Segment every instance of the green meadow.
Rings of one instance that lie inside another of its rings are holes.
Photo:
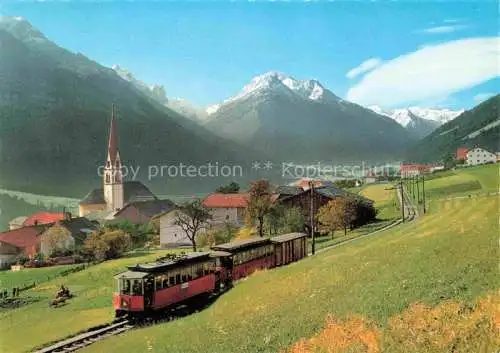
[[[41,268],[28,268],[21,271],[14,272],[9,270],[0,271],[0,290],[9,289],[16,287],[20,288],[34,284],[39,285],[57,277],[77,265],[62,265],[58,266]]]
[[[15,309],[0,312],[0,352],[9,353],[29,351],[43,344],[69,336],[94,326],[112,321],[114,317],[114,311],[111,304],[113,291],[115,284],[113,278],[115,274],[125,270],[127,265],[154,260],[170,251],[163,250],[150,253],[136,254],[116,260],[104,262],[81,271],[47,281],[34,288],[21,293],[21,298],[35,298],[37,302]],[[1,278],[4,284],[13,283],[22,283],[26,280],[38,279],[55,274],[59,267],[28,270],[12,273],[3,273]],[[55,308],[49,307],[49,301],[53,298],[61,285],[67,286],[75,296],[68,301],[66,305]]]

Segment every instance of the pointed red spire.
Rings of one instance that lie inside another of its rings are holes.
[[[118,150],[118,143],[117,139],[118,139],[116,128],[115,117],[115,106],[113,103],[112,108],[112,115],[111,119],[109,135],[108,148],[108,155],[111,162],[114,165],[116,161],[116,158]]]

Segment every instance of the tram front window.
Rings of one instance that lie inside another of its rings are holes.
[[[142,281],[140,280],[134,280],[133,282],[132,291],[133,295],[142,295]]]
[[[123,281],[122,279],[121,294],[130,295],[131,293],[131,289],[130,280],[126,279],[124,279]]]

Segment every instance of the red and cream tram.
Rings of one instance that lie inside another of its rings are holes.
[[[201,253],[191,253],[175,259],[160,260],[156,262],[129,266],[128,270],[115,276],[118,284],[118,291],[114,294],[113,305],[117,315],[133,312],[144,312],[158,310],[180,302],[203,293],[210,293],[216,291],[219,284],[218,275],[215,270],[216,258],[212,257],[210,251]]]
[[[180,256],[160,259],[155,262],[130,266],[127,271],[120,273],[114,277],[117,281],[117,290],[114,294],[113,303],[117,316],[133,313],[142,315],[152,311],[157,311],[205,293],[218,293],[223,285],[225,289],[230,286],[232,282],[247,276],[260,269],[266,269],[288,264],[299,260],[307,255],[307,235],[303,233],[291,233],[271,238],[251,238],[213,246],[211,252],[198,252]]]

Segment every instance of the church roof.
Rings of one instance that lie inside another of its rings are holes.
[[[124,204],[131,203],[137,201],[146,201],[157,200],[157,198],[142,182],[138,181],[128,181],[123,183],[124,191]],[[96,188],[91,190],[80,203],[80,205],[91,204],[105,204],[104,193],[103,188]]]

